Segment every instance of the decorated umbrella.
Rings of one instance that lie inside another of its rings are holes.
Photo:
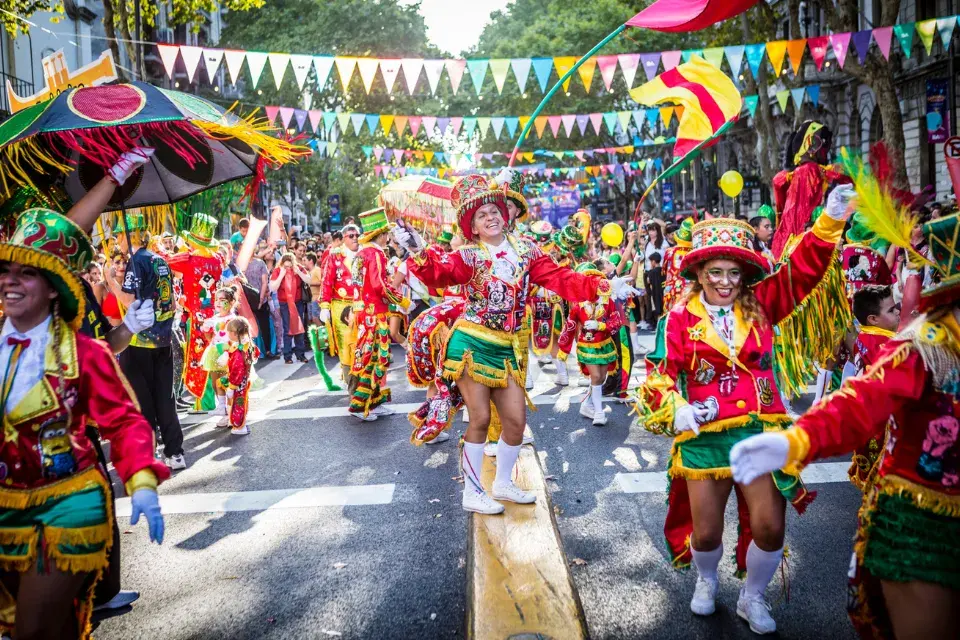
[[[437,233],[444,227],[453,227],[457,222],[456,211],[450,200],[453,183],[432,177],[422,176],[405,176],[383,187],[380,193],[380,202],[392,220],[403,219],[417,227]]]
[[[137,147],[153,147],[157,151],[115,194],[109,205],[114,208],[170,204],[217,185],[242,178],[253,178],[247,190],[254,193],[263,177],[265,165],[282,165],[309,154],[309,149],[269,135],[267,122],[242,118],[201,98],[137,82],[78,88],[66,91],[54,99],[20,111],[0,125],[0,193],[8,197],[20,186],[34,187],[41,191],[50,187],[52,177],[64,176],[63,187],[70,200],[77,201],[100,180],[123,153]]]

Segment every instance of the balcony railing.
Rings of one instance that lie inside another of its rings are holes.
[[[5,73],[0,70],[0,121],[3,121],[11,115],[9,102],[6,88],[8,79],[16,95],[23,97],[31,95],[35,92],[34,84],[30,82]]]

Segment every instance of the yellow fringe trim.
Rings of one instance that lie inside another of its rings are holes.
[[[42,191],[32,182],[31,175],[48,175],[52,173],[68,174],[76,169],[69,164],[58,160],[44,150],[35,137],[32,137],[7,145],[0,152],[0,186],[5,197],[9,198],[18,187],[23,186]]]
[[[774,431],[782,431],[784,427],[793,423],[789,415],[783,414],[763,414],[749,413],[744,415],[713,422],[700,426],[699,433],[705,433],[720,432],[745,426],[750,422],[758,421],[762,423],[765,432]],[[691,431],[685,431],[677,435],[674,442],[680,443],[694,439],[698,436]]]
[[[74,274],[64,260],[52,254],[26,246],[0,243],[0,261],[12,262],[50,272],[63,282],[74,299],[77,307],[77,314],[67,322],[73,331],[79,331],[86,311],[86,297],[78,276]],[[61,313],[64,309],[61,305]]]
[[[791,475],[799,475],[810,449],[810,442],[809,437],[805,430],[797,427],[784,430],[784,435],[787,437],[789,444],[787,459],[787,464],[783,467],[783,471]]]
[[[109,499],[109,489],[105,479],[96,466],[92,466],[87,469],[69,478],[40,487],[31,489],[10,489],[0,487],[0,508],[21,510],[40,505],[53,498],[69,495],[94,486],[99,486],[103,488],[107,497],[107,502],[112,503]]]
[[[478,324],[460,318],[454,324],[451,330],[455,331],[459,330],[468,335],[500,346],[514,346],[514,335],[506,332],[494,330]]]
[[[460,379],[465,373],[472,380],[478,383],[491,388],[506,388],[511,378],[520,389],[524,390],[524,395],[527,406],[531,411],[537,411],[536,406],[524,388],[524,377],[522,371],[513,368],[509,361],[504,360],[504,368],[502,374],[497,369],[474,363],[472,350],[464,350],[462,361],[447,358],[444,363],[444,377],[449,379],[456,380]]]
[[[960,495],[950,495],[918,484],[896,475],[891,474],[881,477],[876,486],[878,491],[886,495],[910,499],[916,507],[940,515],[952,517],[960,517]]]
[[[191,120],[192,124],[200,129],[211,138],[221,140],[227,140],[234,139],[242,141],[255,149],[269,162],[274,165],[281,165],[289,163],[310,155],[310,149],[267,134],[266,132],[275,130],[263,119],[259,119],[252,116],[245,119],[240,119],[232,124],[197,119]]]
[[[66,528],[47,526],[43,528],[45,538],[50,545],[76,545],[87,546],[104,543],[112,536],[112,527],[110,523],[106,522],[101,524],[86,527],[72,528]]]

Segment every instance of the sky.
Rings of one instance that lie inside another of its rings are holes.
[[[421,0],[419,13],[424,17],[427,28],[427,34],[431,42],[448,54],[457,55],[476,44],[492,12],[507,7],[513,0]],[[403,4],[413,4],[418,0],[403,0]]]

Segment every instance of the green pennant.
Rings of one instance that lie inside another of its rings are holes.
[[[758,105],[759,99],[759,95],[749,95],[744,97],[744,103],[751,117],[754,117]]]
[[[703,50],[703,55],[706,61],[719,69],[721,66],[724,56],[724,47],[707,48]],[[736,72],[739,72],[737,68]]]
[[[790,91],[787,89],[776,92],[776,96],[781,109],[781,112],[785,114],[788,102],[790,98]]]
[[[681,54],[684,63],[689,62],[689,61],[693,55],[697,55],[703,58],[704,54],[704,49],[691,49],[689,50],[683,50]]]
[[[907,23],[894,25],[894,32],[899,42],[903,53],[906,58],[910,58],[912,53],[912,49],[914,37],[915,24],[911,22],[912,23]]]

